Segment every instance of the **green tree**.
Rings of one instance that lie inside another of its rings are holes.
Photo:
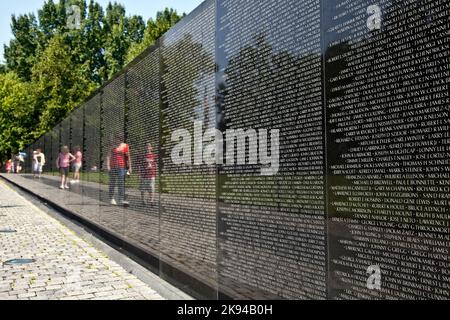
[[[95,84],[85,77],[81,68],[70,68],[67,66],[73,66],[72,56],[69,45],[65,42],[63,36],[55,36],[50,41],[45,51],[41,53],[38,61],[32,70],[33,74],[32,78],[36,85],[38,99],[37,103],[42,113],[40,118],[39,133],[43,133],[53,127],[59,120],[63,118],[87,97],[95,88]]]
[[[0,74],[0,159],[5,159],[10,151],[15,153],[24,147],[36,137],[33,132],[38,122],[38,113],[35,109],[35,101],[36,97],[34,87],[34,85],[28,82],[23,82],[17,74],[13,72]]]
[[[148,20],[147,25],[145,29],[142,41],[135,42],[131,45],[126,58],[126,63],[130,62],[140,54],[147,48],[152,45],[167,31],[179,21],[184,17],[184,13],[182,16],[178,15],[177,11],[167,8],[162,11],[157,13],[156,20],[150,19]]]
[[[62,27],[61,19],[58,18],[58,9],[56,4],[52,0],[48,0],[48,1],[44,3],[42,9],[38,10],[39,27],[44,37],[41,40],[41,45],[45,46],[46,42],[56,33],[56,31]]]
[[[109,36],[105,44],[105,58],[106,62],[107,74],[108,78],[109,78],[122,69],[125,63],[125,58],[129,48],[130,44],[129,40],[126,33],[126,26],[127,24],[126,19],[123,15],[118,21],[111,25],[107,25],[106,29]]]
[[[80,50],[77,54],[80,58],[87,70],[87,75],[91,80],[99,85],[107,79],[106,63],[104,53],[105,32],[103,28],[104,14],[102,7],[97,3],[95,1],[91,0],[88,7],[87,17],[83,24],[83,37],[82,35],[83,44]]]
[[[144,36],[145,28],[146,30],[146,25],[142,17],[143,16],[139,16],[135,15],[128,19],[127,24],[128,22],[127,29],[127,34],[130,41],[130,43],[138,43],[142,42]]]
[[[11,25],[12,32],[14,39],[10,41],[9,46],[4,45],[4,55],[6,60],[6,64],[9,70],[16,72],[18,76],[24,80],[30,80],[31,69],[36,60],[35,57],[39,42],[39,32],[35,16],[31,14],[29,15],[21,15],[17,17],[13,15]]]
[[[126,11],[124,7],[116,3],[113,4],[109,3],[107,7],[104,22],[104,34],[108,36],[106,38],[105,36],[104,51],[107,73],[108,78],[121,70],[125,64],[127,55],[130,47],[133,43],[141,42],[144,36],[145,24],[141,16],[133,16],[130,18],[126,17]]]

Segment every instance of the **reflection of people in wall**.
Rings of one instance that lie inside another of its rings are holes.
[[[116,141],[122,141],[114,144],[116,145],[111,149],[107,157],[106,162],[110,180],[109,185],[109,197],[112,205],[116,205],[119,203],[120,205],[127,206],[129,203],[125,199],[125,181],[127,174],[131,175],[132,171],[131,162],[130,152],[128,144],[124,143],[122,136],[118,136]],[[118,198],[116,201],[115,196],[114,198],[116,186],[118,190]]]
[[[146,194],[150,195],[150,205],[154,207],[155,201],[156,182],[157,170],[157,155],[153,151],[153,146],[149,143],[147,146],[146,154],[141,157],[139,165],[140,169],[139,172],[140,176],[140,180],[141,199],[144,206],[147,205]]]
[[[64,146],[61,151],[57,159],[56,164],[57,167],[60,172],[61,182],[61,184],[60,189],[64,190],[65,189],[69,189],[69,175],[70,163],[74,161],[76,158],[69,152],[69,148],[68,146]]]
[[[45,155],[43,154],[41,149],[37,149],[37,150],[33,152],[33,157],[32,161],[33,169],[33,177],[35,178],[37,174],[40,179],[43,171],[43,168],[46,162],[45,157]]]
[[[10,158],[6,163],[6,164],[5,168],[7,173],[10,174],[12,170],[12,161]]]
[[[17,154],[15,157],[14,155],[14,162],[13,160],[14,167],[14,171],[12,172],[16,173],[20,173],[20,162],[19,157]]]
[[[76,146],[74,150],[74,153],[75,159],[73,164],[74,174],[73,180],[71,182],[72,184],[76,184],[80,182],[80,173],[82,166],[82,160],[83,156],[81,151],[81,147],[80,146]]]
[[[24,169],[23,168],[25,162],[25,159],[27,156],[28,155],[24,152],[20,152],[18,156],[19,163],[18,164],[17,173],[22,173],[20,172]]]

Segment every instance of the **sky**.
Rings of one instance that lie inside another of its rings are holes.
[[[156,12],[168,7],[176,9],[179,14],[184,13],[188,14],[204,1],[202,0],[116,0],[116,2],[124,5],[127,11],[127,15],[141,15],[146,20],[156,15]],[[37,10],[41,8],[45,1],[46,0],[0,0],[0,3],[4,3],[0,12],[0,63],[4,63],[3,50],[4,44],[8,44],[12,37],[10,25],[11,21],[11,15],[14,14],[18,15],[33,12],[37,15]],[[110,0],[96,0],[104,9]]]

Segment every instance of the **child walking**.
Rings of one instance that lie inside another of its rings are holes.
[[[80,182],[80,173],[82,166],[83,155],[81,151],[81,147],[80,146],[76,146],[74,152],[75,150],[75,160],[73,166],[74,172],[74,176],[72,181],[70,182],[73,184],[81,183]]]
[[[45,155],[43,154],[41,149],[37,149],[37,150],[33,152],[33,160],[32,158],[33,166],[33,178],[35,178],[37,174],[39,179],[40,179],[43,171],[43,168],[46,163]]]
[[[150,194],[150,206],[154,206],[155,202],[156,181],[157,173],[157,155],[153,151],[153,146],[149,143],[147,146],[147,150],[146,154],[142,156],[140,163],[140,169],[139,171],[140,175],[140,179],[141,201],[144,206],[148,205],[148,202],[146,200],[146,194]]]
[[[69,170],[71,162],[72,162],[77,159],[69,152],[69,150],[68,146],[64,146],[61,151],[57,159],[57,163],[56,164],[61,176],[61,184],[60,189],[69,189]]]

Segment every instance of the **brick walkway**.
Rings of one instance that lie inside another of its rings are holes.
[[[32,204],[7,186],[4,182],[0,181],[0,229],[14,229],[17,233],[0,233],[0,300],[24,300],[33,299],[42,300],[55,299],[68,300],[162,300],[161,296],[144,283],[128,273],[120,266],[111,260],[104,254],[82,239],[66,227]],[[13,266],[5,265],[5,261],[19,258],[36,259],[35,263],[21,266],[17,265]]]

